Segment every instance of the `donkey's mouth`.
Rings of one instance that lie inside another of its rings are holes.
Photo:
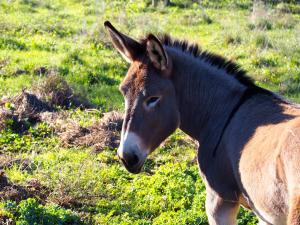
[[[127,170],[131,173],[135,174],[139,174],[141,172],[142,166],[134,168],[129,168],[125,166]]]
[[[121,160],[123,164],[127,170],[127,171],[131,173],[136,174],[140,173],[143,165],[143,163],[139,163],[133,166],[129,166],[126,162],[125,160],[121,159]]]

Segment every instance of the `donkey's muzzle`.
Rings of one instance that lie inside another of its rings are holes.
[[[123,153],[123,155],[121,158],[119,155],[120,160],[121,160],[125,167],[129,172],[137,174],[138,173],[141,171],[141,168],[143,164],[140,161],[139,157],[133,152],[134,153]]]
[[[125,136],[124,140],[121,137],[121,142],[119,147],[118,150],[118,156],[120,160],[121,160],[128,171],[135,174],[140,172],[147,155],[146,151],[141,148],[142,144],[142,140],[138,135],[133,132],[129,132],[123,136]]]

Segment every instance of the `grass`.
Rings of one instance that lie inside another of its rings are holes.
[[[103,28],[103,22],[108,19],[123,31],[135,37],[140,37],[149,32],[159,33],[163,32],[201,44],[202,48],[227,57],[238,62],[256,80],[259,85],[280,93],[296,102],[300,102],[300,63],[300,27],[299,4],[283,3],[267,7],[259,6],[253,12],[251,1],[202,1],[202,5],[188,0],[174,0],[172,6],[165,8],[158,4],[157,8],[151,7],[151,1],[102,1],[54,0],[50,1],[28,0],[16,0],[0,2],[0,96],[9,96],[17,94],[23,89],[29,89],[44,81],[50,72],[57,74],[71,85],[74,91],[96,105],[99,113],[94,113],[84,110],[67,110],[73,119],[85,127],[98,120],[101,113],[113,110],[122,110],[124,106],[123,100],[118,91],[118,86],[125,74],[128,66],[112,47]],[[2,201],[0,205],[0,215],[19,222],[30,221],[24,217],[29,210],[37,222],[42,224],[40,215],[47,215],[53,220],[66,224],[67,219],[86,224],[207,224],[204,206],[205,198],[205,189],[198,173],[198,167],[195,161],[196,153],[194,146],[180,144],[187,137],[178,131],[147,160],[143,174],[131,175],[125,170],[116,157],[115,150],[108,149],[96,154],[91,148],[63,146],[56,134],[46,124],[38,124],[26,133],[18,134],[10,130],[1,130],[0,135],[0,154],[14,158],[30,160],[33,166],[26,170],[17,162],[3,170],[10,181],[26,186],[29,181],[36,179],[50,191],[45,204],[29,199],[18,203]],[[239,224],[257,224],[255,216],[242,208],[239,215]],[[55,224],[54,222],[44,221],[43,224]]]

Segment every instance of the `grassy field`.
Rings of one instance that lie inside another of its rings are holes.
[[[251,1],[201,1],[202,5],[188,0],[174,0],[172,6],[164,7],[159,3],[155,8],[146,0],[125,1],[109,0],[51,0],[47,1],[35,0],[0,0],[0,98],[19,95],[24,90],[46,89],[45,82],[49,82],[49,77],[55,76],[58,81],[54,88],[64,90],[65,85],[70,85],[75,95],[92,105],[92,109],[78,108],[72,102],[66,107],[53,104],[57,114],[62,115],[61,123],[70,125],[74,124],[82,129],[88,128],[98,123],[105,112],[123,110],[123,100],[118,91],[118,85],[125,74],[128,66],[112,47],[104,30],[103,21],[109,20],[121,30],[137,38],[149,32],[158,33],[168,33],[175,37],[199,43],[203,49],[222,55],[239,63],[259,85],[275,91],[296,102],[300,102],[300,5],[295,3],[282,3],[265,6],[261,4],[252,5]],[[34,224],[107,224],[139,225],[162,224],[168,225],[187,224],[208,224],[204,209],[205,195],[205,188],[198,174],[195,145],[180,130],[171,136],[147,161],[143,172],[138,175],[130,175],[117,159],[114,147],[106,147],[96,151],[94,147],[66,143],[52,123],[42,121],[35,123],[26,117],[22,119],[25,129],[17,132],[13,127],[14,120],[8,120],[5,127],[0,128],[0,223],[29,225]],[[239,216],[239,224],[257,224],[256,218],[251,212],[241,209]],[[14,102],[6,101],[1,110],[16,111]],[[11,191],[17,193],[7,198],[8,181]],[[50,99],[44,96],[45,102]]]

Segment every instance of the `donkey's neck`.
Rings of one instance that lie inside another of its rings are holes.
[[[199,141],[201,145],[209,146],[213,147],[222,133],[222,131],[231,112],[238,103],[247,87],[233,77],[228,75],[225,70],[212,65],[210,62],[200,58],[197,58],[187,53],[183,53],[178,49],[167,48],[170,55],[173,61],[173,71],[174,71],[172,80],[175,87],[180,115],[181,118],[180,129],[195,139]],[[207,149],[207,151],[212,151],[215,149]]]

